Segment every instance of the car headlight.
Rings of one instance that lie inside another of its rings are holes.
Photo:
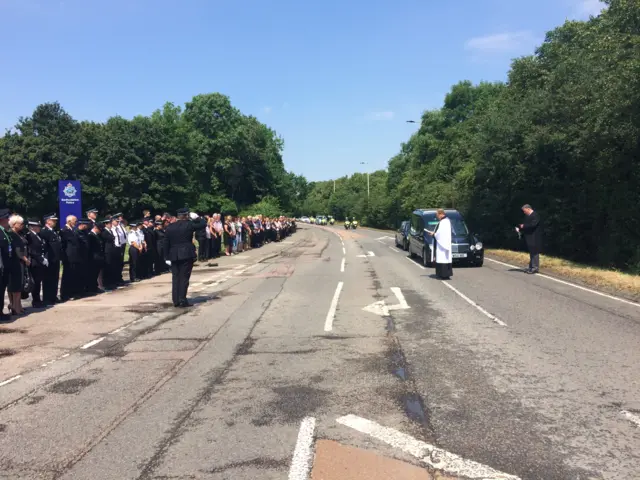
[[[471,245],[470,248],[471,251],[474,251],[476,247],[474,246],[476,245]]]
[[[475,247],[477,250],[481,250],[483,248],[483,244],[481,242],[477,242],[479,243],[476,243]]]

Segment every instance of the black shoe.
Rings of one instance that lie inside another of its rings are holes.
[[[43,308],[45,307],[45,303],[41,301],[33,301],[32,303],[32,307],[35,308]]]
[[[179,303],[178,307],[183,308],[189,308],[193,306],[193,305],[189,303],[189,302],[185,300],[185,301]]]

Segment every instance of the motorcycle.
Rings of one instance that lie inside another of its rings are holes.
[[[358,226],[358,222],[357,221],[353,221],[351,224],[351,228],[355,230]]]
[[[350,223],[349,221],[345,221],[344,226],[344,227],[347,231],[349,229],[351,224]]]

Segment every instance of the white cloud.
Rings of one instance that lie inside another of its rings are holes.
[[[606,4],[605,4],[599,0],[580,0],[575,7],[575,17],[587,19],[591,16],[595,16],[599,15],[604,8],[606,8]]]
[[[381,111],[379,112],[373,112],[368,114],[367,117],[370,120],[392,120],[395,116],[394,112],[390,111]]]
[[[539,41],[530,31],[520,31],[518,32],[509,32],[494,34],[472,38],[467,41],[465,45],[465,49],[477,53],[489,54],[494,53],[520,53],[528,50],[532,50]]]
[[[263,107],[263,109],[264,113],[268,114],[272,112],[272,107],[270,106],[267,106]]]

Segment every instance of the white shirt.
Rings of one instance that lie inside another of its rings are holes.
[[[138,231],[132,230],[131,229],[128,233],[127,238],[129,246],[133,246],[133,243],[136,243],[139,248],[141,245],[137,232]]]
[[[445,217],[440,221],[435,234],[436,243],[435,262],[441,264],[447,264],[452,263],[452,259],[451,255],[452,251],[452,232],[450,220]]]
[[[120,247],[122,244],[119,233],[116,227],[112,227],[108,230],[113,234],[114,238],[114,244],[116,247]]]
[[[121,245],[125,244],[127,239],[127,235],[123,226],[119,224],[115,227],[115,230],[114,235],[117,235],[119,240],[119,244]]]

